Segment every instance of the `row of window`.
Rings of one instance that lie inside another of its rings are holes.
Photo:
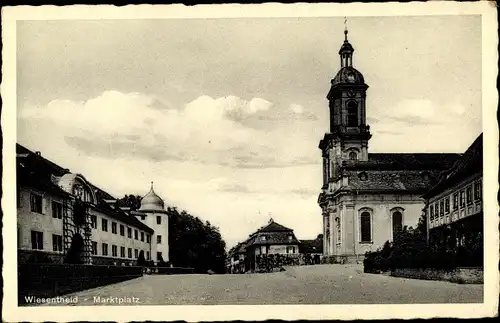
[[[359,216],[359,235],[360,243],[372,243],[372,211],[366,210],[362,210]],[[392,236],[395,237],[397,233],[403,230],[403,212],[401,208],[396,208],[392,212],[391,216],[392,218]],[[341,243],[342,239],[341,226],[340,218],[336,216],[335,221],[335,229],[336,233],[337,243]],[[326,227],[326,231],[327,237],[329,234],[329,220],[327,217]]]
[[[31,246],[33,250],[44,250],[43,232],[33,231],[31,231]],[[61,235],[52,234],[52,238],[53,250],[55,252],[62,252],[63,250],[63,240]]]
[[[138,259],[140,250],[134,248],[134,257],[132,257],[132,248],[125,248],[124,246],[120,246],[120,254],[118,255],[118,245],[111,245],[111,257],[127,258],[131,259],[133,258]],[[101,243],[101,256],[109,256],[109,245],[106,243]],[[91,251],[92,255],[98,255],[98,243],[95,241],[91,241]],[[150,252],[146,250],[145,255],[146,260],[150,260]],[[127,255],[126,253],[127,250]]]
[[[263,241],[267,241],[267,236],[263,235],[261,237],[260,235],[260,240]],[[293,236],[292,235],[288,235],[288,241],[292,241],[293,240]]]
[[[31,197],[31,212],[43,214],[42,196],[41,196],[32,192]],[[52,217],[56,219],[62,219],[62,203],[54,201],[52,201]],[[103,232],[108,232],[108,220],[103,218],[101,222],[101,228]],[[146,242],[150,244],[151,240],[150,235],[140,231],[140,240],[144,241],[146,235]],[[97,215],[91,215],[91,228],[97,229]],[[118,234],[117,230],[118,226],[117,222],[111,222],[111,230],[113,234]],[[120,223],[120,235],[125,237],[125,226]],[[132,239],[132,228],[127,227],[127,237]],[[139,241],[139,232],[136,228],[134,231],[134,239]],[[157,234],[157,244],[162,244],[162,236]],[[161,216],[157,216],[157,224],[161,225]]]
[[[31,231],[31,244],[33,250],[44,250],[43,232],[35,231]],[[63,240],[61,235],[52,234],[53,252],[63,252]],[[120,248],[120,258],[132,258],[132,248],[127,248],[127,256],[126,253],[126,248],[122,246]],[[91,241],[91,251],[92,255],[98,255],[98,243],[95,241]],[[118,246],[112,244],[111,249],[111,257],[118,257]],[[102,243],[102,251],[101,256],[108,256],[108,243]],[[134,248],[134,257],[136,260],[139,256],[139,250]],[[150,260],[150,255],[149,251],[146,251],[146,260]],[[157,252],[157,259],[161,259],[161,252]]]
[[[369,211],[363,211],[360,215],[360,243],[372,243],[372,217]],[[403,231],[403,215],[401,211],[394,211],[392,214],[392,231],[393,239],[397,233]]]
[[[294,254],[296,250],[296,247],[294,246],[286,246],[286,253],[289,254]],[[261,254],[268,254],[269,252],[269,246],[261,246]]]
[[[473,201],[479,201],[481,198],[481,181],[478,181],[457,192],[445,197],[438,201],[434,203],[430,204],[429,209],[430,220],[432,221],[449,213],[450,213],[450,200],[453,200],[452,207],[454,211],[469,205],[473,204]]]
[[[44,214],[43,209],[43,199],[41,195],[32,192],[30,202],[31,208],[31,212],[39,213],[40,214]],[[53,218],[63,219],[62,218],[62,203],[54,201],[52,201],[52,214]],[[162,221],[162,218],[159,214],[156,218],[156,221],[157,225],[161,225]]]
[[[149,243],[151,242],[151,238],[150,234],[146,234],[142,231],[140,231],[140,241],[144,241],[146,236],[146,242]],[[108,220],[103,218],[101,220],[101,230],[104,232],[108,232]],[[97,215],[91,215],[91,227],[96,230],[98,226],[97,223]],[[111,224],[111,232],[114,234],[118,234],[118,223],[113,221]],[[120,224],[119,229],[121,236],[125,236],[125,226],[122,224]],[[127,237],[132,239],[132,228],[127,227]],[[134,229],[134,239],[139,241],[139,231],[136,229]],[[162,236],[157,234],[157,243],[160,244],[162,243]]]

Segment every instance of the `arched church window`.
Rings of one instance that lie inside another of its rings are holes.
[[[401,212],[399,211],[395,211],[392,215],[392,222],[393,236],[393,240],[398,233],[402,231],[403,227],[403,216]]]
[[[371,243],[372,240],[371,235],[371,215],[369,212],[365,211],[361,213],[360,218],[360,235],[361,243]]]
[[[358,106],[356,102],[354,101],[349,101],[347,105],[347,126],[352,127],[357,127],[358,125]]]
[[[352,160],[357,160],[357,153],[352,151],[349,153],[349,159]]]

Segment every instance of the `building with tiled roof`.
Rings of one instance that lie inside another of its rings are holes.
[[[428,237],[431,243],[444,245],[448,248],[455,249],[463,247],[474,254],[477,259],[472,260],[474,266],[482,265],[483,243],[483,200],[482,195],[483,159],[483,136],[481,133],[453,167],[444,173],[440,181],[436,184],[423,196],[426,200],[426,214]]]
[[[146,259],[157,262],[159,257],[168,262],[168,221],[163,202],[154,192],[152,188],[150,193],[144,197],[139,210],[135,211],[117,207],[115,198],[108,193],[89,182],[83,175],[71,173],[69,169],[64,168],[43,157],[40,152],[34,152],[17,143],[17,235],[19,263],[28,261],[35,251],[41,252],[54,262],[63,262],[70,249],[75,249],[75,240],[84,241],[78,248],[79,259],[86,264],[124,264],[129,265],[134,264],[142,250]]]
[[[300,241],[299,248],[299,252],[300,254],[321,255],[323,254],[323,235],[321,234],[315,239],[311,240],[307,240],[301,239]]]
[[[249,251],[255,254],[268,253],[285,253],[289,254],[298,253],[298,246],[299,242],[295,236],[292,229],[283,226],[277,223],[272,219],[270,219],[269,223],[265,226],[253,233],[250,238],[246,241],[245,246],[247,252]]]
[[[271,219],[268,223],[251,234],[249,236],[245,241],[239,243],[231,249],[228,255],[232,260],[231,264],[232,266],[237,265],[244,270],[255,270],[255,260],[256,256],[264,254],[270,254],[295,255],[299,254],[299,246],[300,242],[296,237],[293,229],[284,226]]]
[[[328,96],[330,115],[330,128],[319,144],[323,160],[323,185],[318,201],[322,210],[323,230],[323,254],[336,262],[360,262],[366,252],[376,250],[406,226],[416,226],[425,206],[424,194],[441,180],[442,174],[455,164],[462,154],[428,153],[369,153],[370,127],[366,122],[366,96],[368,87],[362,74],[353,67],[353,46],[349,43],[346,29],[344,42],[339,52],[341,64],[340,70],[332,80]]]

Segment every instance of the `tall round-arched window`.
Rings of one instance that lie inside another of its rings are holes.
[[[403,227],[403,216],[401,212],[399,211],[397,211],[392,214],[392,220],[393,234],[393,238],[400,232],[402,231]]]
[[[355,152],[350,152],[349,155],[349,159],[352,160],[357,160],[357,153]]]
[[[347,105],[347,126],[352,127],[357,127],[358,125],[358,106],[356,102],[354,101],[349,101]]]
[[[366,212],[361,213],[360,218],[360,231],[361,229],[360,235],[361,243],[371,242],[372,241],[371,234],[371,217],[370,213],[365,211]]]

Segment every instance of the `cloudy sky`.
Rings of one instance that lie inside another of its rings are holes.
[[[289,18],[39,21],[17,22],[17,58],[18,142],[74,172],[82,173],[88,180],[117,197],[129,193],[146,194],[151,180],[155,182],[155,189],[166,201],[218,226],[230,247],[268,221],[270,216],[282,224],[294,229],[299,239],[313,238],[321,232],[321,214],[316,202],[321,185],[321,154],[317,146],[328,127],[328,108],[326,98],[330,82],[339,68],[338,50],[343,40],[343,18]],[[355,48],[354,66],[363,73],[368,84],[367,114],[373,135],[369,148],[371,152],[463,152],[481,131],[481,29],[479,16],[436,16],[432,17],[377,17],[349,18],[349,39]]]

